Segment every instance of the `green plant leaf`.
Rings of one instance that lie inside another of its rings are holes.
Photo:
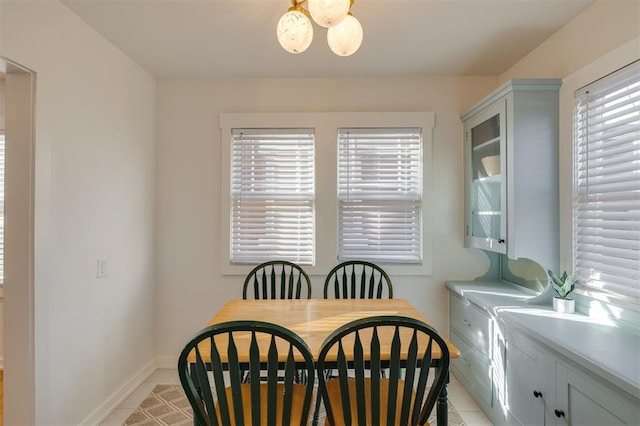
[[[551,280],[550,282],[559,297],[565,299],[569,293],[573,291],[575,287],[575,272],[570,275],[565,270],[559,278],[552,270],[547,270],[548,274]]]

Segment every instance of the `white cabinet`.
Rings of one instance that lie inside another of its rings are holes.
[[[506,177],[506,157],[505,153],[506,137],[506,103],[505,99],[491,103],[470,118],[464,118],[465,147],[467,176],[467,220],[465,232],[467,246],[480,248],[506,254],[506,186],[503,181]]]
[[[461,116],[464,125],[465,145],[465,195],[466,203],[465,226],[465,245],[504,254],[514,259],[521,257],[533,259],[544,266],[555,265],[558,254],[558,95],[560,80],[543,80],[519,79],[508,82]]]
[[[543,349],[521,334],[509,331],[507,337],[505,406],[508,407],[510,424],[523,426],[544,425],[546,413],[555,406],[555,360]]]
[[[548,415],[548,425],[590,426],[640,425],[640,413],[637,400],[632,401],[626,397],[624,393],[591,375],[570,367],[568,363],[558,361],[556,365],[556,391],[555,406],[552,414]]]
[[[512,330],[508,330],[506,339],[507,343],[506,368],[506,407],[508,407],[508,424],[528,426],[537,425],[603,426],[626,425],[640,425],[640,418],[637,403],[630,400],[625,393],[592,374],[579,370],[571,361],[557,355],[530,337]]]
[[[639,360],[640,337],[635,329],[631,332],[619,326],[605,325],[586,316],[557,314],[548,307],[528,304],[522,300],[528,294],[508,284],[482,281],[466,282],[447,281],[449,291],[450,341],[460,349],[461,357],[452,360],[451,371],[495,426],[589,426],[640,425],[640,377]]]
[[[450,293],[450,340],[460,350],[461,356],[452,360],[451,369],[458,380],[463,384],[470,394],[485,411],[492,411],[494,406],[494,391],[495,383],[499,382],[503,376],[501,366],[496,364],[496,360],[503,359],[504,347],[500,342],[499,336],[494,333],[494,323],[488,313],[454,293]]]
[[[491,364],[489,356],[489,350],[491,339],[490,319],[487,313],[472,305],[464,299],[452,293],[450,299],[450,338],[453,344],[459,349],[461,354],[460,358],[453,359],[451,367],[455,375],[465,386],[473,397],[487,407],[492,407],[492,383]]]

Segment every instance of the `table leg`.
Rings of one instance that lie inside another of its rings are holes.
[[[445,384],[438,398],[436,410],[437,420],[437,426],[448,426],[448,401],[447,384]],[[448,378],[447,381],[448,384]]]

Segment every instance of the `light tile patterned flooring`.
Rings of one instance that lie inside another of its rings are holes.
[[[158,369],[116,409],[112,413],[101,425],[104,426],[120,426],[139,405],[157,384],[178,384],[177,371],[172,369]],[[452,375],[451,382],[448,387],[449,398],[453,403],[463,419],[468,426],[492,426],[492,424],[481,411],[473,400],[459,382]]]

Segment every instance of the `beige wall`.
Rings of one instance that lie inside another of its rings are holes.
[[[562,269],[572,269],[572,224],[573,140],[572,131],[574,96],[576,90],[640,58],[640,2],[633,0],[602,0],[586,10],[524,58],[499,77],[501,81],[516,78],[534,77],[539,78],[551,77],[563,79],[560,95],[560,262]]]
[[[483,253],[463,248],[463,214],[462,127],[459,114],[498,83],[495,77],[462,78],[450,77],[399,77],[394,78],[292,79],[163,79],[158,82],[157,209],[157,315],[156,342],[157,354],[171,366],[185,342],[197,329],[203,326],[226,300],[241,297],[242,276],[222,276],[219,265],[220,247],[225,241],[220,234],[220,210],[230,207],[220,205],[220,133],[217,119],[221,112],[304,112],[433,111],[435,115],[432,171],[434,204],[426,207],[433,209],[433,276],[394,277],[394,296],[410,299],[440,330],[448,330],[447,294],[443,282],[448,279],[469,279],[484,273],[489,261]],[[311,276],[314,297],[321,297],[324,275]],[[335,188],[319,181],[317,190],[334,192]]]
[[[2,1],[0,55],[37,72],[35,168],[35,316],[35,418],[38,425],[90,424],[123,395],[121,390],[147,368],[154,358],[154,264],[155,82],[152,77],[95,32],[57,1]],[[108,259],[108,277],[96,279],[96,258]],[[13,407],[5,405],[6,420],[12,424],[24,424],[23,419],[12,416]],[[5,340],[5,378],[10,374],[9,356],[11,341]],[[5,318],[5,326],[10,327],[11,318]],[[5,387],[5,396],[14,390]],[[6,283],[15,286],[25,283]]]
[[[640,2],[636,0],[601,0],[587,9],[500,76],[500,82],[515,78],[538,78],[542,77],[555,78],[563,78],[573,73],[635,37],[640,33]]]

